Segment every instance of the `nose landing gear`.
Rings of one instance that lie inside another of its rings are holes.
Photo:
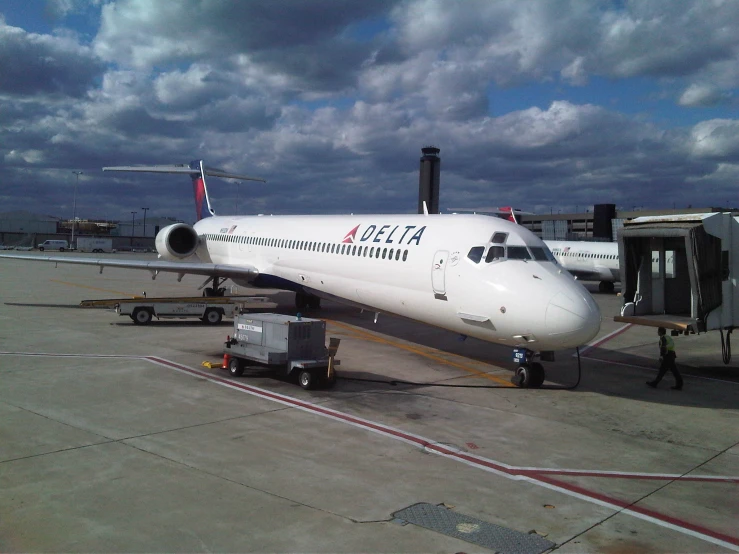
[[[515,385],[522,388],[540,388],[545,379],[545,372],[542,364],[532,360],[536,357],[541,355],[525,348],[515,348],[513,352],[514,363],[516,363],[517,367],[511,381]]]

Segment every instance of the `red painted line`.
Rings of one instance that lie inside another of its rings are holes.
[[[415,444],[440,455],[516,479],[520,478],[538,484],[612,508],[621,510],[625,513],[663,524],[673,529],[703,540],[731,548],[739,546],[739,538],[735,537],[652,510],[633,505],[628,502],[572,484],[549,477],[548,474],[569,475],[577,476],[578,474],[597,477],[614,477],[638,479],[647,478],[658,479],[667,478],[661,474],[651,477],[613,473],[590,472],[586,471],[573,473],[566,470],[526,469],[510,466],[468,453],[462,452],[419,436],[294,398],[247,385],[188,367],[178,363],[154,356],[108,356],[90,355],[95,358],[114,357],[141,359],[199,377],[203,377],[212,382],[243,391],[258,397],[301,409],[305,411],[341,421],[410,443]],[[701,480],[680,477],[679,480]],[[1,351],[0,354],[14,354]],[[732,477],[729,482],[738,481]]]
[[[597,341],[588,345],[580,351],[581,357],[583,354],[591,349],[598,347],[623,333],[629,329],[634,325],[629,322],[619,329],[603,337]]]
[[[578,486],[563,482],[543,476],[539,476],[539,480],[553,485],[557,487],[561,487],[581,495],[591,497],[608,503],[617,505],[626,510],[640,514],[650,518],[664,522],[679,528],[683,528],[704,535],[708,536],[735,546],[739,546],[739,538],[724,534],[693,523],[646,508],[634,505],[628,502],[621,500],[602,494],[593,492]]]
[[[531,470],[522,469],[518,472],[523,475],[544,475],[577,476],[621,479],[644,480],[672,481],[709,482],[722,482],[739,484],[739,478],[720,476],[716,477],[708,476],[671,475],[649,474],[638,474],[626,472],[605,472],[582,470],[531,469]]]

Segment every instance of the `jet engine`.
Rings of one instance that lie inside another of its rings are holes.
[[[196,231],[192,226],[182,223],[177,223],[163,228],[158,233],[155,240],[156,249],[161,258],[170,261],[176,261],[190,256],[195,253],[199,243],[199,239]]]

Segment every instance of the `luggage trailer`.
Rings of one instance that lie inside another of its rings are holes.
[[[321,386],[332,389],[337,379],[333,368],[341,363],[333,358],[337,352],[340,340],[331,337],[329,347],[325,346],[326,323],[322,320],[270,313],[262,314],[243,314],[235,316],[233,334],[227,338],[223,349],[224,355],[224,365],[234,377],[242,376],[247,368],[259,364],[258,369],[262,369],[266,366],[277,373],[279,377],[292,377],[296,375],[299,385],[305,389],[311,389]]]

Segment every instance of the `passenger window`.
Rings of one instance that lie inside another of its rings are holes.
[[[407,258],[408,250],[404,250],[403,254],[403,258],[402,258],[404,262],[408,259]]]
[[[384,248],[382,252],[382,259],[385,259],[386,257],[387,252],[387,248]]]
[[[511,259],[520,260],[528,260],[532,258],[528,250],[525,246],[508,246],[507,257],[510,261]]]
[[[483,246],[475,246],[470,249],[467,256],[470,260],[476,264],[480,262],[485,249]],[[405,254],[404,256],[404,262],[405,260]]]
[[[394,251],[395,250],[391,248],[389,251],[388,258],[388,259],[392,260]]]
[[[505,247],[501,246],[493,246],[489,248],[489,249],[484,262],[488,263],[505,258]]]
[[[371,259],[374,255],[374,247],[371,247],[370,250],[370,257]]]
[[[503,244],[506,240],[508,235],[509,234],[500,232],[495,232],[491,239],[491,242],[495,244]]]

